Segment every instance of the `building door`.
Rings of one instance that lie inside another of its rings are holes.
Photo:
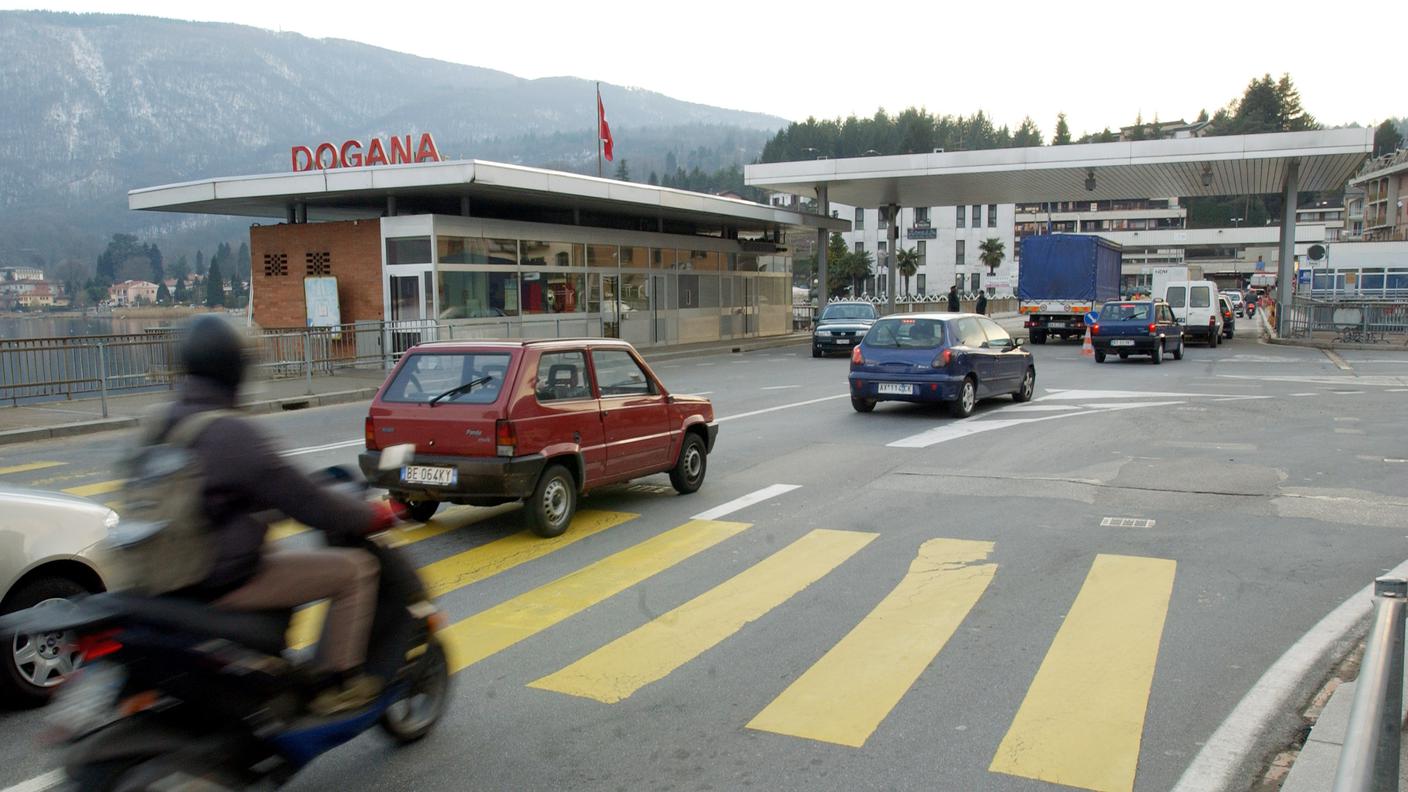
[[[422,286],[422,272],[408,275],[392,275],[389,279],[389,347],[394,356],[398,356],[421,341],[422,324],[426,311],[426,302],[430,297]]]
[[[602,333],[604,337],[613,338],[621,338],[621,332],[622,307],[619,290],[620,276],[613,274],[603,274],[595,277],[593,302],[599,304],[602,318]]]

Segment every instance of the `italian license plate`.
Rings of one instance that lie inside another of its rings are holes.
[[[909,384],[895,383],[880,383],[876,385],[878,394],[907,395],[912,395],[913,391],[913,386]]]
[[[1122,339],[1120,340],[1112,340],[1111,343],[1112,346],[1121,347],[1130,347],[1134,346],[1134,341],[1127,339]]]
[[[407,466],[402,468],[402,482],[412,484],[422,484],[438,486],[454,486],[457,482],[457,469],[452,467],[424,466]]]

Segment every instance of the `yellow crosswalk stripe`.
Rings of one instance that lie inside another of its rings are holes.
[[[878,534],[817,529],[718,586],[556,672],[533,682],[528,686],[611,703],[622,701],[644,686],[661,679],[772,610],[838,566],[876,538]]]
[[[452,672],[459,671],[542,631],[747,529],[750,524],[707,520],[693,520],[591,564],[561,578],[460,621],[439,633],[446,646]]]
[[[905,577],[864,619],[749,723],[749,728],[854,747],[864,746],[865,742],[943,648],[992,581],[998,565],[975,563],[987,559],[995,546],[990,542],[935,538],[922,544]]]
[[[435,598],[508,570],[635,518],[640,515],[620,512],[586,510],[576,513],[568,530],[557,538],[545,539],[525,531],[467,550],[420,568],[419,573],[430,597]],[[290,646],[297,649],[311,645],[317,640],[328,606],[324,602],[297,611],[286,635]],[[481,515],[478,519],[486,519],[496,514]],[[457,528],[467,523],[451,523]]]
[[[82,497],[89,497],[106,494],[120,490],[125,485],[125,480],[111,480],[97,483],[65,488],[62,492]]]
[[[10,466],[0,467],[0,475],[5,475],[46,469],[64,465],[67,463],[54,461],[40,461]]]
[[[1148,699],[1177,564],[1171,560],[1102,554],[1097,556],[1072,607],[1057,634],[991,764],[990,771],[1103,792],[1126,792],[1133,789]]]

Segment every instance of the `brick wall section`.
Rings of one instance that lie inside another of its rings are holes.
[[[306,310],[303,281],[310,274],[335,276],[338,280],[339,308],[342,322],[349,323],[360,320],[379,320],[383,318],[383,301],[379,219],[251,227],[250,232],[251,270],[254,299],[254,323],[266,328],[306,326]]]

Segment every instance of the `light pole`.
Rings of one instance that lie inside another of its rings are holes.
[[[1233,217],[1229,219],[1233,222],[1235,228],[1239,227],[1241,221],[1242,223],[1247,218],[1241,217]]]

